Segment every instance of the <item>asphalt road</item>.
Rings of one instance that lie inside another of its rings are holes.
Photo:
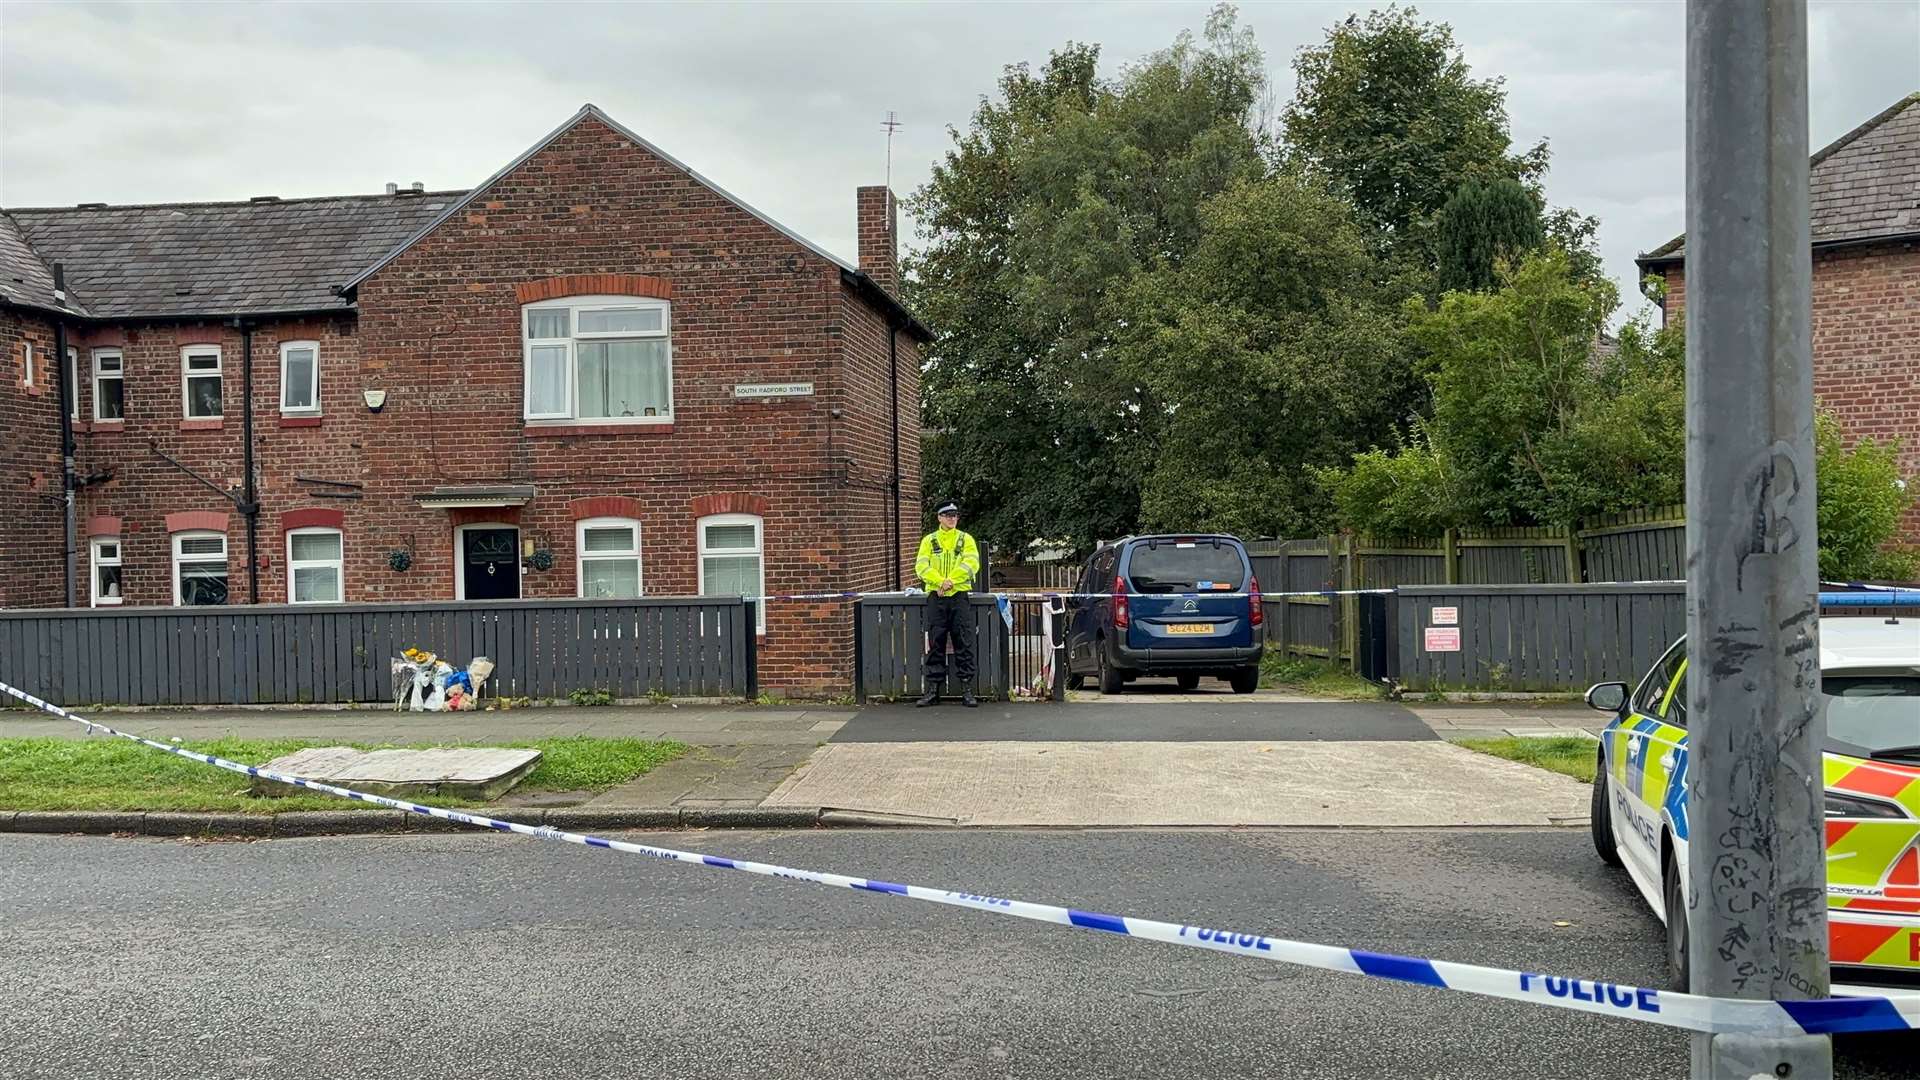
[[[886,1077],[1208,1078],[1221,1077],[1683,1077],[1685,1037],[1662,1028],[1174,948],[908,901],[503,836],[463,834],[214,843],[0,835],[0,1075],[12,1078],[205,1078],[737,1077],[766,1080]],[[1592,859],[1583,830],[1288,831],[836,831],[669,834],[657,842],[733,856],[1397,952],[1636,983],[1655,978],[1659,929],[1624,880]],[[1910,1077],[1915,1044],[1883,1037],[1842,1043],[1840,1076]]]
[[[1174,704],[1136,698],[1124,701],[1086,701],[1064,706],[1029,703],[984,703],[971,711],[951,703],[920,710],[911,705],[875,705],[860,710],[830,737],[832,742],[1052,741],[1097,742],[1134,741],[1421,741],[1439,738],[1411,711],[1392,703],[1301,701],[1184,701]]]

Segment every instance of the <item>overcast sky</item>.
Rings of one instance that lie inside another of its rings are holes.
[[[1109,71],[1203,25],[1209,3],[615,5],[549,2],[537,4],[0,4],[0,206],[143,202],[380,192],[387,181],[460,189],[480,182],[589,101],[774,218],[847,259],[855,256],[853,188],[881,180],[885,166],[884,112],[895,109],[903,125],[893,144],[893,186],[904,194],[919,184],[1008,63],[1040,63],[1066,40],[1097,42]],[[1609,271],[1630,291],[1633,255],[1668,240],[1683,227],[1683,2],[1420,3],[1422,15],[1451,23],[1477,76],[1504,76],[1516,144],[1552,141],[1551,200],[1598,216]],[[1812,144],[1818,148],[1920,86],[1920,0],[1814,0],[1810,6]],[[1358,4],[1306,2],[1240,4],[1266,53],[1278,101],[1292,95],[1291,57]]]

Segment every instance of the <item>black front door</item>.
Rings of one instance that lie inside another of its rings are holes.
[[[462,534],[462,565],[464,597],[469,600],[519,599],[520,595],[518,543],[518,529],[504,528],[468,528]]]

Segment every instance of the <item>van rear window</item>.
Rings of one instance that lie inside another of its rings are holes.
[[[1192,591],[1202,582],[1237,590],[1243,585],[1245,565],[1238,549],[1226,544],[1217,546],[1202,540],[1188,547],[1166,542],[1153,547],[1143,544],[1133,549],[1128,569],[1132,589],[1142,593]]]

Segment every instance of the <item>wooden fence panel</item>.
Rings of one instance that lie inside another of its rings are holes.
[[[0,611],[0,678],[58,703],[159,705],[340,703],[391,700],[390,659],[409,646],[431,649],[454,664],[485,654],[497,663],[491,693],[556,698],[592,686],[635,698],[657,688],[675,696],[751,696],[754,684],[756,639],[744,600],[705,597],[624,600],[571,600],[305,606],[264,605],[229,608],[116,608]]]
[[[1546,691],[1577,691],[1602,680],[1635,681],[1685,627],[1685,590],[1681,585],[1624,585],[1461,586],[1409,587],[1399,590],[1399,682],[1410,689]],[[1461,650],[1457,652],[1427,652],[1424,631],[1433,625],[1434,607],[1457,608]]]
[[[855,603],[856,635],[861,647],[855,687],[868,700],[897,700],[919,697],[924,691],[923,667],[925,652],[924,596],[865,597]],[[974,693],[981,697],[1005,700],[1010,694],[1009,636],[994,597],[977,595],[972,600],[976,628]],[[946,692],[953,696],[961,691],[957,678],[950,675]]]

